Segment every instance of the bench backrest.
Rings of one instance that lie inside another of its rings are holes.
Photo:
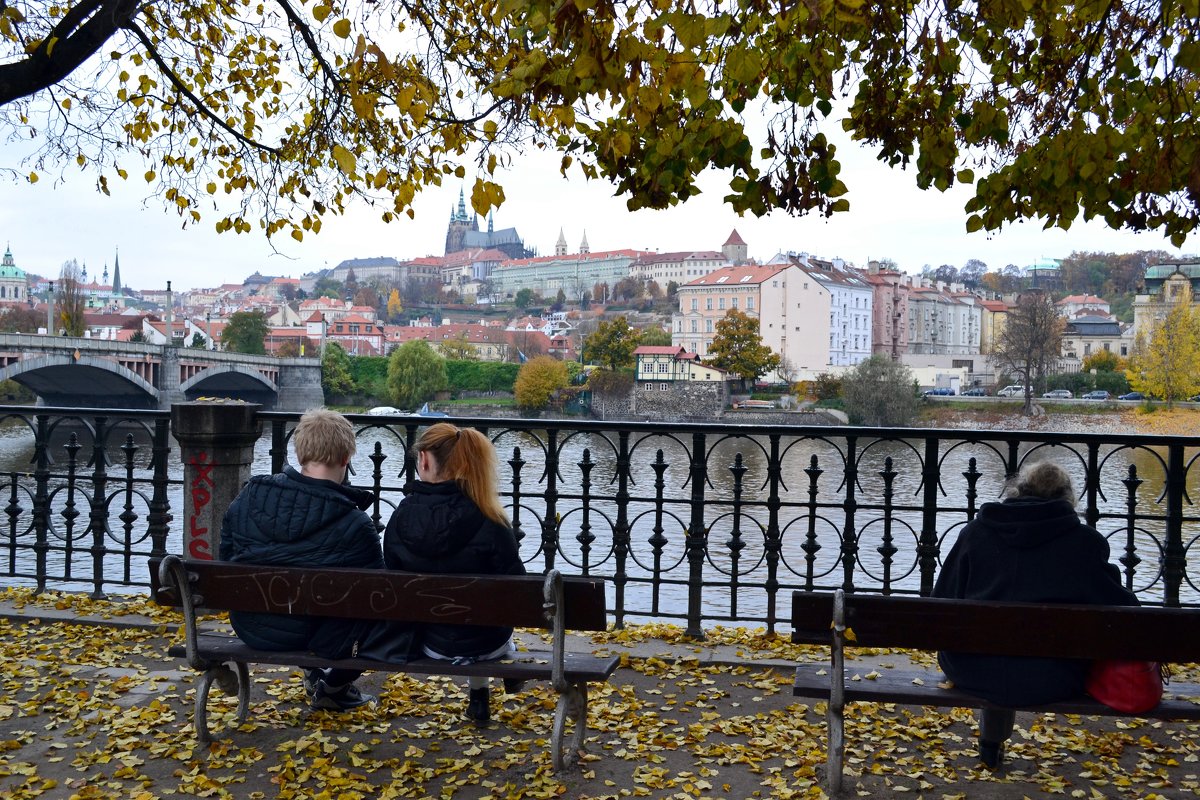
[[[845,594],[845,624],[853,633],[846,646],[889,647],[935,651],[940,650],[998,655],[1066,658],[1151,660],[1178,663],[1200,662],[1200,609],[1176,609],[988,602],[859,594]],[[793,642],[831,645],[834,594],[797,591],[793,593],[792,614]]]
[[[197,610],[232,611],[406,621],[410,622],[508,626],[524,628],[550,628],[544,609],[544,576],[511,576],[432,575],[368,569],[319,569],[248,565],[206,560],[182,560]],[[601,631],[606,629],[605,587],[602,578],[562,577],[566,630]],[[160,584],[157,562],[150,562],[153,596],[158,604],[179,607],[183,603],[173,586]]]

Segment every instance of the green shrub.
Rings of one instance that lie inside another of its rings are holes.
[[[520,368],[519,364],[481,361],[451,360],[446,363],[450,391],[455,392],[473,391],[478,392],[503,391],[512,392]]]

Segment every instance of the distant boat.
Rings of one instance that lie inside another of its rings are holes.
[[[427,402],[414,414],[416,415],[428,417],[447,417],[448,415],[443,412],[430,410],[428,403]]]

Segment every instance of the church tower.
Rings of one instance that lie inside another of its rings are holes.
[[[584,231],[579,251],[580,254],[590,254],[590,247],[587,238],[586,231]]]
[[[112,295],[118,295],[122,294],[122,289],[120,276],[119,259],[119,249],[115,256],[113,274]]]
[[[457,210],[452,210],[448,227],[446,239],[445,256],[466,249],[462,243],[467,232],[478,232],[479,228],[477,218],[474,214],[468,215],[464,193],[461,188]]]
[[[559,257],[567,255],[567,243],[562,229],[560,227],[560,234],[555,246],[555,256],[559,256]]]
[[[740,236],[735,228],[727,240],[722,247],[722,252],[729,262],[734,265],[746,263],[748,258],[748,246]]]

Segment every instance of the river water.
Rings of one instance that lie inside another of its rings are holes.
[[[847,442],[840,428],[828,438],[783,437],[780,444],[777,528],[780,532],[778,580],[783,588],[829,588],[851,582],[861,590],[919,591],[916,542],[923,525],[923,440],[863,440],[855,442],[853,504],[847,503]],[[546,432],[505,430],[501,420],[490,431],[500,456],[502,490],[511,500],[515,473],[519,477],[521,551],[531,571],[541,571],[548,561],[542,535],[548,527],[554,564],[568,574],[586,572],[611,578],[618,573],[618,554],[612,542],[619,511],[616,434],[560,431],[553,522],[547,526]],[[704,444],[708,478],[703,488],[703,520],[709,545],[704,565],[703,616],[721,622],[762,622],[769,614],[768,557],[770,443],[766,436],[709,436]],[[692,439],[665,430],[631,434],[627,516],[630,530],[624,603],[629,619],[682,618],[687,611],[689,566],[684,545],[693,512]],[[1106,445],[1100,455],[1097,529],[1110,538],[1113,561],[1124,555],[1130,541],[1140,562],[1131,584],[1148,602],[1162,602],[1161,553],[1164,545],[1163,496],[1165,452],[1164,448],[1115,449]],[[1006,445],[939,441],[937,530],[945,553],[973,507],[998,498],[1004,486]],[[149,544],[138,539],[149,505],[149,483],[126,495],[112,479],[124,475],[125,452],[118,446],[132,433],[134,475],[149,478],[150,442],[143,429],[129,428],[109,442],[109,547],[148,552]],[[360,432],[360,450],[352,462],[355,485],[371,485],[375,467],[370,457],[379,441],[383,489],[378,514],[383,525],[401,497],[404,429],[371,427]],[[33,433],[24,425],[11,420],[0,424],[0,472],[32,473]],[[1080,487],[1086,475],[1085,447],[1021,444],[1020,458],[1047,458],[1062,464]],[[64,516],[70,497],[60,488],[52,503],[56,536],[89,545],[87,497],[75,496],[77,517],[72,528]],[[174,520],[167,550],[179,551],[183,472],[172,440],[170,503]],[[1143,482],[1133,491],[1139,516],[1131,532],[1126,519],[1130,491],[1124,481],[1132,464]],[[857,548],[848,579],[842,549],[850,504]],[[1200,527],[1190,504],[1185,506],[1184,545],[1191,556]],[[66,474],[66,430],[52,440],[55,475]],[[91,441],[82,427],[77,472],[90,477]],[[270,472],[269,437],[256,446],[254,473]],[[87,560],[60,547],[49,554],[54,576],[64,560]],[[1200,602],[1193,576],[1180,589],[1183,603]],[[106,578],[121,581],[125,567],[115,558],[105,564]],[[970,458],[976,458],[976,500],[967,500]],[[892,458],[891,500],[885,501],[885,459]],[[128,543],[118,514],[135,514]],[[144,582],[144,565],[134,562],[132,582]],[[1188,498],[1200,497],[1196,477],[1189,475]],[[518,471],[512,466],[516,447],[525,463]],[[76,480],[81,493],[91,493],[90,480]],[[89,574],[90,563],[74,569],[73,578]],[[885,538],[889,534],[895,551],[888,562]],[[17,479],[32,492],[32,477]],[[740,489],[735,464],[741,455]],[[33,497],[25,494],[26,516]],[[780,598],[775,614],[787,607]]]

